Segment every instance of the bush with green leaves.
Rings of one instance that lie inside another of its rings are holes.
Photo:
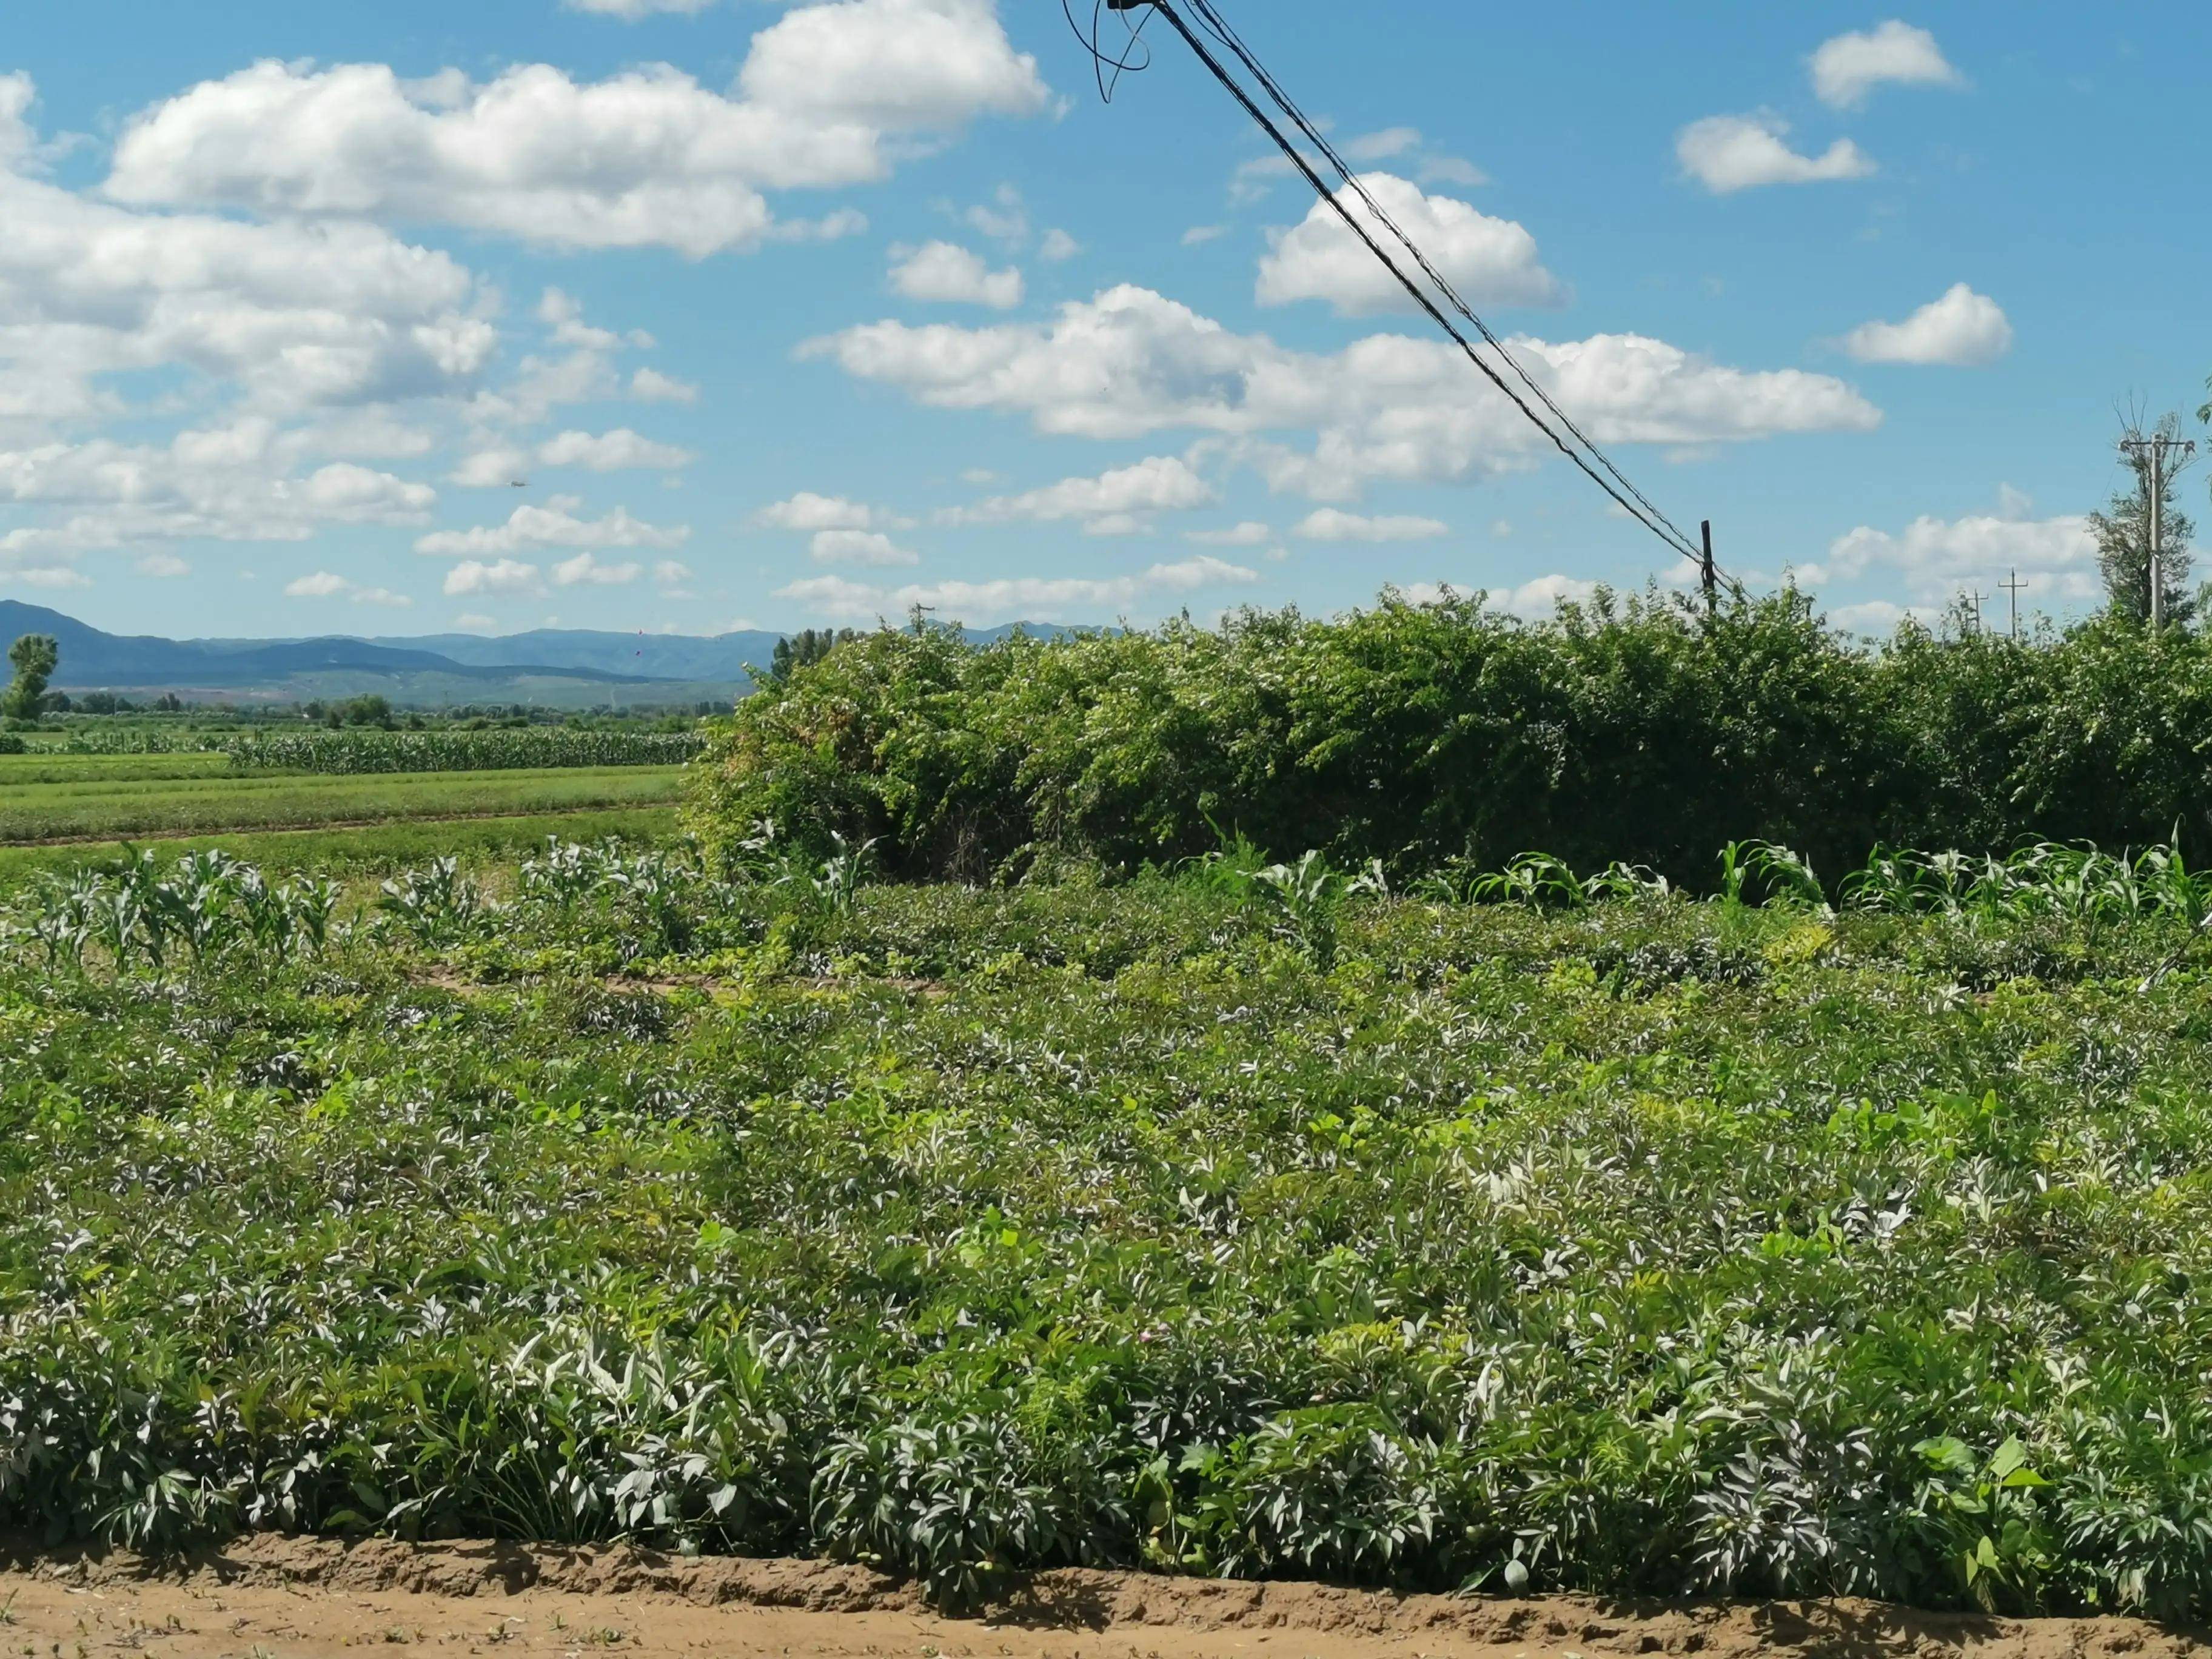
[[[1524,623],[1468,599],[1415,605],[1395,599],[1335,618],[1246,611],[1214,629],[1177,620],[1154,630],[968,646],[952,633],[881,630],[851,640],[804,672],[765,685],[717,726],[694,775],[691,827],[719,854],[770,819],[828,854],[830,834],[876,841],[890,876],[975,880],[1075,858],[1124,872],[1204,854],[1225,830],[1249,836],[1273,862],[1318,848],[1341,869],[1379,859],[1400,882],[1456,868],[1495,870],[1522,848],[1540,848],[1585,872],[1613,864],[1709,888],[1711,850],[1735,838],[1787,846],[1822,872],[1857,868],[1878,845],[1957,848],[2002,856],[2027,839],[2137,847],[2175,834],[2195,861],[2212,854],[2212,759],[2196,736],[2212,726],[2212,638],[2171,629],[2154,637],[2106,617],[2027,641],[1938,638],[1911,623],[1875,653],[1824,627],[1796,592],[1724,605],[1715,616],[1659,594],[1601,594],[1545,622]]]

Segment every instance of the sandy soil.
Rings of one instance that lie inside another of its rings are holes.
[[[1013,1601],[973,1620],[933,1614],[911,1589],[855,1568],[801,1562],[683,1561],[627,1549],[570,1550],[470,1544],[429,1547],[257,1538],[179,1568],[115,1556],[55,1556],[0,1548],[0,1659],[88,1659],[120,1650],[174,1659],[312,1659],[362,1647],[422,1647],[456,1656],[732,1656],[735,1659],[1595,1659],[1596,1656],[1657,1654],[1721,1659],[1771,1654],[1833,1659],[2002,1655],[2035,1659],[2212,1656],[2205,1638],[2126,1619],[2020,1620],[1912,1613],[1863,1602],[1617,1605],[1577,1598],[1475,1599],[1389,1595],[1294,1583],[1255,1585],[1075,1571],[1042,1575]]]

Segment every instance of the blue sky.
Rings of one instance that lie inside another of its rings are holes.
[[[1532,613],[1593,583],[1681,580],[1665,549],[1556,459],[1421,317],[1392,307],[1356,247],[1162,26],[1153,65],[1101,106],[1086,58],[1048,0],[536,0],[188,9],[110,0],[11,17],[0,80],[0,594],[51,603],[111,629],[185,634],[416,633],[562,625],[702,632],[895,617],[916,601],[969,622],[1148,620],[1252,603],[1327,611],[1446,582]],[[2191,126],[2212,26],[2200,9],[1627,7],[1470,8],[1428,0],[1369,9],[1223,0],[1224,11],[1556,397],[1679,522],[1711,517],[1723,564],[1769,584],[1790,568],[1844,625],[1879,631],[1917,609],[2021,572],[2026,608],[2076,612],[2094,591],[2086,514],[2118,486],[2116,404],[2194,410],[2209,368]]]

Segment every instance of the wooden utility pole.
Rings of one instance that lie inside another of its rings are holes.
[[[1961,598],[1972,607],[1972,626],[1973,633],[1978,636],[1984,632],[1982,611],[1982,605],[1988,596],[1977,589],[1971,592],[1961,592]]]
[[[1710,520],[1701,523],[1702,553],[1700,579],[1709,619],[1717,612],[1717,578]]]
[[[2010,601],[2010,636],[2016,641],[2019,636],[2017,594],[2027,585],[2019,580],[2016,568],[2009,572],[2009,580],[1998,585],[2008,592]]]
[[[2148,613],[2153,632],[2162,629],[2164,620],[2164,595],[2161,562],[2163,497],[2168,454],[2179,453],[2185,463],[2196,453],[2196,442],[2179,441],[2163,430],[2145,437],[2136,434],[2121,440],[2120,449],[2139,465],[2146,491],[2146,520],[2148,536]]]

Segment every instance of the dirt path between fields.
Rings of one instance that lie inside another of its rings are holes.
[[[635,1551],[252,1538],[183,1566],[153,1567],[131,1558],[0,1553],[0,1659],[87,1659],[122,1651],[183,1659],[323,1659],[366,1646],[580,1659],[591,1656],[715,1656],[717,1659],[1578,1659],[1652,1654],[1712,1659],[1861,1659],[2018,1656],[2024,1659],[2194,1659],[2212,1653],[2205,1638],[2127,1619],[2019,1620],[1911,1612],[1861,1601],[1617,1604],[1569,1596],[1504,1599],[1399,1596],[1297,1583],[1254,1584],[1074,1571],[1042,1574],[1011,1601],[975,1619],[935,1614],[912,1589],[859,1568],[795,1561],[684,1560]]]

